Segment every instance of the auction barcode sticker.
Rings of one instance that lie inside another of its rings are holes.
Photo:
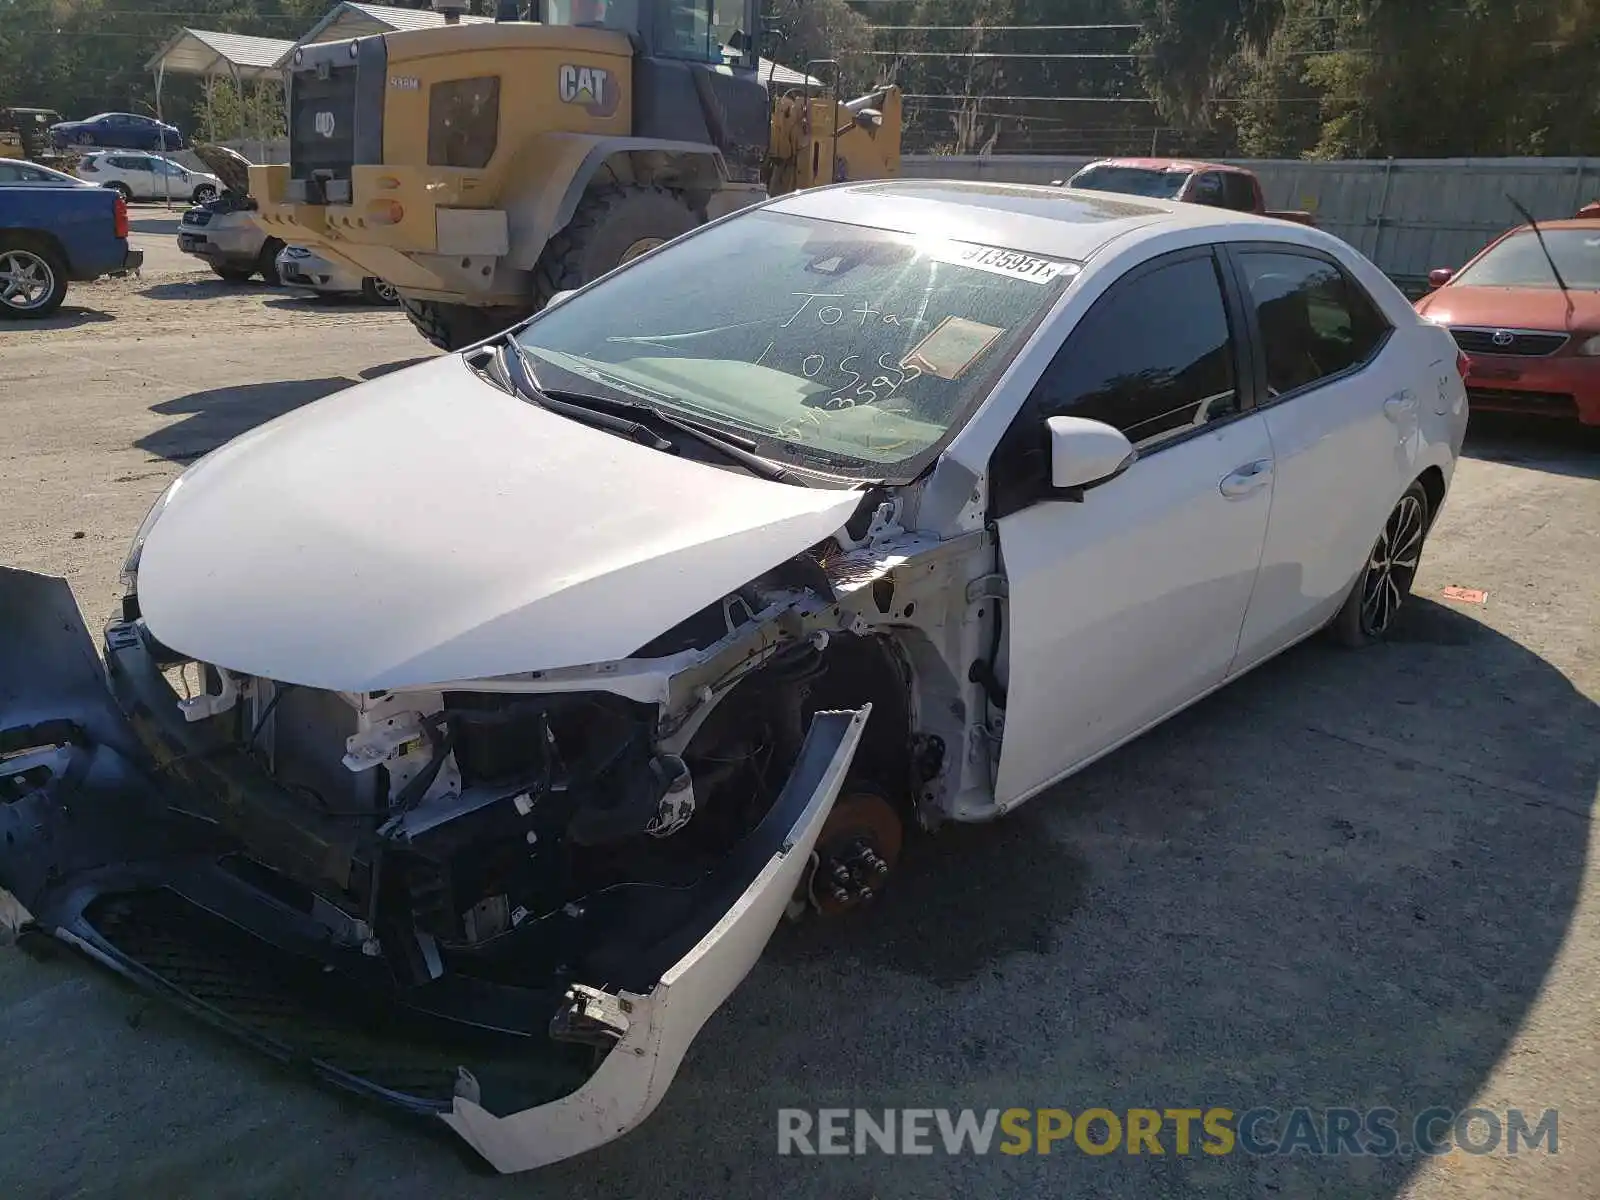
[[[950,242],[938,248],[932,255],[938,260],[1044,286],[1064,274],[1074,274],[1080,269],[1077,264],[997,247]]]

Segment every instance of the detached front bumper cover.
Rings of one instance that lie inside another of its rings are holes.
[[[619,942],[634,947],[626,962],[615,961],[616,945],[597,955],[592,977],[558,993],[446,973],[424,986],[400,986],[382,959],[330,939],[328,930],[239,869],[239,846],[153,758],[134,729],[150,715],[119,707],[65,581],[0,567],[0,912],[20,906],[32,920],[29,932],[53,936],[124,977],[277,1059],[338,1087],[445,1122],[502,1173],[532,1169],[598,1146],[634,1128],[658,1106],[696,1034],[754,965],[802,879],[818,834],[838,795],[870,710],[817,713],[785,787],[763,821],[693,888],[683,918]],[[596,897],[595,909],[634,923],[652,899]],[[119,636],[107,651],[120,671],[119,655],[143,653]]]

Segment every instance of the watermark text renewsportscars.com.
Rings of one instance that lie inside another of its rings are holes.
[[[1397,1157],[1506,1153],[1559,1153],[1559,1111],[1428,1108],[1408,1117],[1391,1108],[1253,1108],[1241,1111],[1222,1107],[1112,1109],[1097,1107],[1075,1111],[1051,1108],[965,1109],[938,1108],[778,1110],[777,1145],[779,1155],[958,1155],[1079,1153],[1096,1157],[1114,1155],[1279,1155]]]

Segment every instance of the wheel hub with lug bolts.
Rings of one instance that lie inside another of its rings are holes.
[[[880,892],[899,857],[903,835],[902,822],[892,803],[872,792],[856,792],[840,798],[817,841],[817,861],[812,878],[811,895],[818,910],[825,915],[838,915],[869,902]]]

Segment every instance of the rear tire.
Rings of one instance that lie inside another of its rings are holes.
[[[63,303],[68,287],[67,272],[57,253],[49,247],[25,238],[0,238],[0,319],[39,319],[54,313]]]
[[[285,247],[285,243],[279,239],[269,237],[263,245],[259,253],[257,271],[268,286],[276,286],[281,282],[276,259]]]
[[[113,182],[104,185],[107,189],[115,192],[120,195],[125,202],[131,202],[133,198],[133,194],[130,188],[126,184],[119,182]]]
[[[534,270],[534,312],[541,310],[556,293],[582,287],[634,257],[697,227],[702,221],[677,194],[659,186],[622,188],[609,187],[592,190],[583,197],[569,223],[548,242]]]
[[[361,295],[367,303],[375,305],[395,305],[399,299],[397,290],[390,284],[372,277],[363,279],[361,287]]]
[[[1428,496],[1420,482],[1412,482],[1392,510],[1346,600],[1329,628],[1338,641],[1351,648],[1362,648],[1387,638],[1414,582],[1431,517]]]
[[[196,205],[202,205],[217,197],[217,189],[213,186],[206,183],[195,188],[191,196],[191,202]]]
[[[534,269],[532,303],[526,307],[483,307],[403,299],[399,303],[427,342],[452,353],[497,334],[541,310],[555,294],[584,286],[635,256],[697,227],[701,219],[675,193],[661,187],[606,187],[586,193],[569,223],[548,242]]]
[[[516,323],[528,314],[517,310],[501,307],[482,307],[402,298],[398,301],[406,316],[424,339],[437,348],[449,352],[455,352],[493,336]]]

